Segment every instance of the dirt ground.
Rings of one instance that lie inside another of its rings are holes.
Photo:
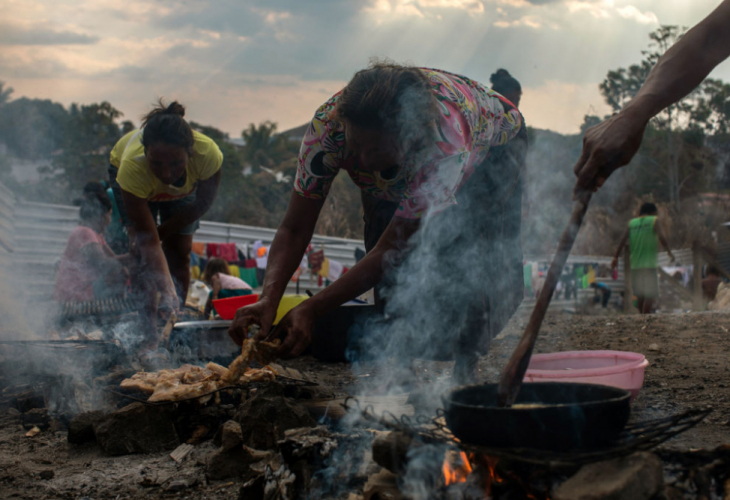
[[[702,424],[668,442],[663,446],[682,450],[714,448],[730,441],[730,313],[667,314],[646,316],[624,316],[614,312],[597,311],[595,315],[575,315],[556,310],[548,313],[536,350],[542,352],[588,349],[612,349],[644,353],[650,361],[644,386],[632,407],[634,419],[646,419],[666,416],[692,408],[712,406],[715,410]],[[16,412],[4,410],[0,416],[0,498],[74,498],[85,499],[160,498],[236,498],[241,482],[207,481],[203,473],[205,457],[214,448],[211,443],[200,444],[185,462],[178,464],[171,460],[168,453],[107,457],[93,444],[77,446],[68,444],[65,431],[47,430],[34,437],[26,437]],[[354,371],[344,364],[321,364],[309,357],[287,363],[340,394],[353,391],[374,376],[374,371],[363,365]],[[491,353],[480,361],[480,379],[494,381],[517,341],[527,320],[526,314],[512,320],[505,332],[494,341]],[[431,380],[448,376],[449,363],[416,363],[421,380]]]

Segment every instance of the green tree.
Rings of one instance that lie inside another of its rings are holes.
[[[702,99],[702,90],[697,90],[661,112],[650,122],[637,161],[650,164],[650,171],[660,171],[663,179],[655,179],[654,186],[660,185],[666,194],[666,198],[675,210],[679,210],[682,191],[695,181],[697,161],[692,157],[700,152],[698,146],[704,141],[703,132],[705,125],[699,126],[716,111],[710,109],[709,101]],[[609,71],[606,78],[598,87],[606,102],[615,111],[619,110],[634,97],[645,81],[651,69],[665,52],[685,34],[687,28],[676,26],[662,26],[649,34],[649,49],[642,51],[643,59],[640,63],[624,68]],[[693,129],[691,133],[686,133],[688,128]],[[706,83],[703,88],[711,89]]]
[[[121,129],[121,134],[124,135],[136,129],[136,128],[133,122],[129,120],[126,120],[122,122]]]
[[[19,98],[3,104],[0,116],[0,142],[5,143],[11,156],[30,160],[50,158],[52,154],[63,147],[65,136],[68,131],[70,117],[68,112],[61,104],[46,100]]]
[[[243,159],[256,173],[262,167],[272,169],[278,165],[283,161],[289,158],[298,151],[298,144],[293,144],[284,137],[276,134],[277,128],[277,124],[270,121],[265,121],[257,126],[252,123],[241,133],[245,143],[242,149]]]
[[[5,104],[10,101],[10,97],[14,90],[12,87],[6,87],[4,82],[0,80],[0,108]]]
[[[107,102],[86,105],[72,104],[69,110],[70,119],[62,150],[54,158],[51,166],[40,171],[59,186],[64,187],[68,190],[66,196],[78,190],[88,181],[106,179],[110,151],[121,136],[121,129],[117,121],[123,114]]]

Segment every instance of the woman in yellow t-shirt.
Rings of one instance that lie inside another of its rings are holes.
[[[194,232],[199,226],[198,220],[208,211],[215,199],[219,185],[223,155],[212,139],[192,129],[184,119],[185,108],[176,101],[167,106],[161,102],[144,118],[142,128],[128,133],[117,142],[110,155],[110,178],[122,220],[129,229],[131,248],[139,257],[145,274],[139,280],[143,292],[149,295],[160,291],[159,309],[169,311],[177,310],[186,298],[190,279],[190,256]],[[147,335],[147,343],[150,348],[156,346],[156,335]],[[152,321],[156,311],[147,311]]]

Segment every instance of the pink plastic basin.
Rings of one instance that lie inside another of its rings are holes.
[[[630,391],[632,400],[636,397],[643,384],[645,367],[649,364],[644,355],[637,353],[618,351],[601,350],[597,351],[571,351],[533,355],[524,378],[524,382],[545,382],[552,381],[588,383],[619,387]]]

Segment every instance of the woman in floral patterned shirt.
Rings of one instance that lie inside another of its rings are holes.
[[[522,284],[522,259],[519,244],[519,218],[521,202],[521,167],[526,147],[525,131],[519,111],[497,93],[465,77],[439,70],[378,63],[357,73],[346,87],[320,106],[303,138],[294,189],[288,210],[271,247],[263,291],[257,304],[239,310],[230,332],[239,344],[250,324],[260,324],[262,338],[269,330],[289,278],[295,271],[312,236],[316,222],[334,177],[343,169],[361,189],[365,214],[365,242],[369,254],[340,279],[290,312],[282,321],[278,330],[286,334],[280,355],[296,357],[311,343],[314,318],[381,284],[386,272],[386,262],[402,258],[409,239],[423,225],[439,226],[438,220],[453,228],[456,216],[463,230],[440,247],[445,249],[454,244],[471,246],[473,241],[505,240],[505,227],[510,232],[512,261],[519,278],[515,283]],[[521,298],[523,292],[510,282],[511,295]],[[463,219],[465,213],[480,214],[479,221]],[[483,318],[485,302],[481,296],[478,317]],[[411,258],[418,254],[416,243],[408,249]],[[498,168],[489,165],[494,157],[502,159]],[[467,351],[475,351],[474,341],[469,341]],[[469,327],[484,330],[484,321],[479,325]],[[504,268],[504,261],[495,265],[495,269]],[[485,258],[489,252],[487,248],[479,253]],[[505,212],[509,212],[509,223],[505,224]],[[474,183],[480,189],[466,189]]]

